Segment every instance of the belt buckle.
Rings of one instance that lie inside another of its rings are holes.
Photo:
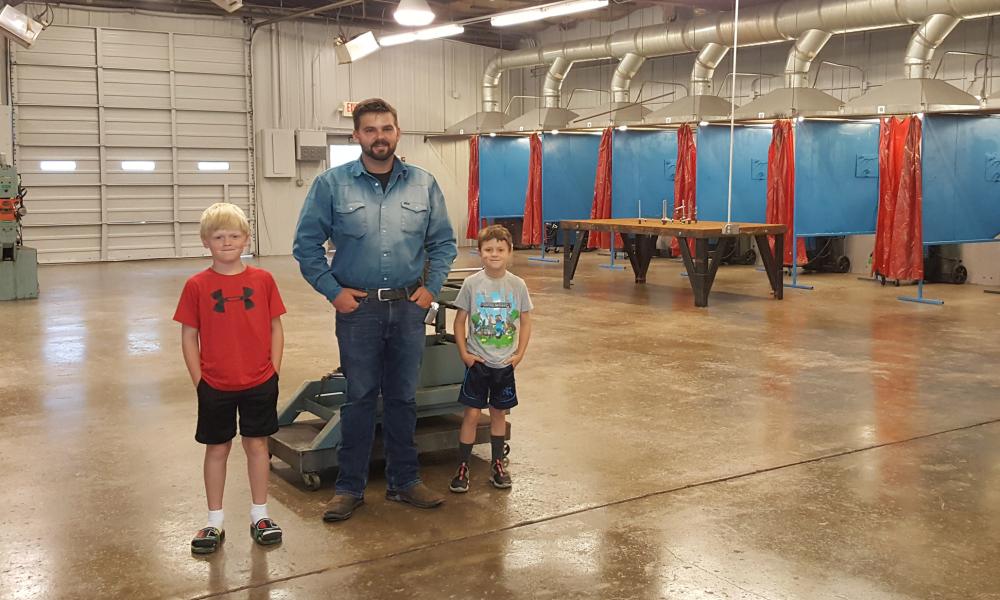
[[[378,301],[384,302],[385,301],[389,301],[389,299],[383,299],[382,294],[383,291],[392,291],[393,288],[379,288],[376,292],[376,296]]]

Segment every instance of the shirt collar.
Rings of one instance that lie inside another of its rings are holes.
[[[394,157],[392,175],[399,173],[401,177],[406,178],[408,175],[408,166],[397,157]],[[360,176],[367,171],[360,157],[352,163],[351,172],[354,177]]]

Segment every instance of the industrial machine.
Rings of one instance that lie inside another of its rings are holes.
[[[807,271],[822,272],[845,273],[850,272],[851,262],[845,251],[846,238],[842,236],[820,236],[806,238],[807,257],[808,261],[802,268]]]
[[[38,298],[37,253],[35,249],[23,246],[21,221],[26,212],[24,201],[27,192],[20,184],[20,178],[15,168],[6,165],[0,167],[0,300]]]
[[[929,283],[940,283],[963,284],[967,281],[968,272],[961,259],[959,245],[936,245],[928,246],[924,259],[924,280]]]
[[[289,403],[278,409],[279,430],[269,438],[269,452],[299,472],[308,490],[318,490],[322,484],[321,473],[337,466],[337,451],[341,443],[340,407],[346,402],[347,379],[338,369],[317,380],[303,382]],[[439,296],[439,308],[433,324],[434,332],[427,335],[418,389],[416,395],[417,425],[415,440],[421,453],[456,448],[463,406],[456,401],[465,375],[465,366],[459,358],[453,335],[446,332],[446,309],[455,309],[453,303],[461,286],[461,281],[449,277]],[[483,415],[477,428],[475,444],[490,443],[489,416]],[[384,458],[384,450],[381,444],[381,434],[377,431],[371,460]],[[376,422],[381,424],[381,399]],[[506,436],[510,438],[510,426],[508,422]],[[465,269],[461,271],[478,271],[478,269]]]

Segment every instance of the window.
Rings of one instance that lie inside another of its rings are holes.
[[[41,161],[40,166],[43,171],[63,171],[68,172],[75,171],[77,166],[76,161]]]
[[[361,154],[361,147],[357,144],[330,144],[330,160],[329,164],[330,168],[338,166],[357,160]]]

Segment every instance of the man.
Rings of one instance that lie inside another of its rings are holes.
[[[424,315],[440,289],[458,252],[442,193],[433,176],[394,157],[400,134],[396,110],[382,99],[369,99],[358,104],[354,111],[354,136],[363,150],[360,160],[328,170],[315,179],[300,214],[293,250],[304,278],[331,302],[336,311],[336,330],[342,369],[347,379],[346,402],[341,410],[342,443],[338,454],[339,470],[335,494],[323,516],[324,522],[346,520],[363,501],[375,428],[377,397],[383,395],[383,434],[386,458],[387,499],[430,509],[443,503],[443,497],[427,488],[420,480],[415,434],[416,420],[415,395],[425,340]],[[323,245],[329,238],[337,248],[332,264],[328,266]],[[427,263],[426,279],[421,281]]]

